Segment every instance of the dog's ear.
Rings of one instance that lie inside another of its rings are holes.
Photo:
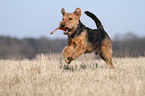
[[[65,13],[65,9],[63,7],[61,10],[62,15],[66,14]]]
[[[78,16],[79,19],[81,15],[81,9],[80,8],[76,8],[74,12],[75,15]]]

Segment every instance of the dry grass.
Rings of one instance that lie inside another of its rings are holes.
[[[100,60],[96,60],[89,55],[90,56],[83,56],[80,58],[71,63],[70,67],[64,66],[64,62],[60,60],[60,55],[54,55],[46,56],[42,55],[32,60],[0,60],[0,96],[145,96],[145,57],[135,58],[114,58],[113,61],[116,68],[112,70],[107,69],[105,64],[104,61]]]

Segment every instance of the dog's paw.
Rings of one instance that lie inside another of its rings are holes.
[[[73,58],[69,56],[70,57],[67,57],[68,62],[69,60],[68,64],[70,64],[73,59]]]
[[[68,65],[69,64],[72,62],[66,58],[65,61]]]
[[[70,61],[74,60],[73,59],[73,58],[69,56],[69,57],[66,58]]]

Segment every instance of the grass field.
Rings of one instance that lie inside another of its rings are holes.
[[[0,60],[0,96],[145,96],[145,57],[133,58],[113,58],[113,62],[116,68],[114,70],[110,70],[106,67],[105,62],[100,59],[95,59],[95,57],[91,55],[84,55],[77,59],[78,60],[73,61],[69,67],[65,66],[63,59],[61,59],[61,55],[53,55],[53,54],[48,56],[42,55],[38,56],[32,60],[24,59],[26,60]]]

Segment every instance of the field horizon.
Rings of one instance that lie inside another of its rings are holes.
[[[145,96],[145,61],[145,57],[132,58],[128,57],[124,58],[113,58],[113,63],[115,67],[115,69],[111,70],[107,68],[105,63],[103,60],[99,59],[93,55],[83,55],[77,59],[72,62],[69,66],[66,66],[64,61],[62,55],[54,54],[46,55],[42,54],[35,57],[35,58],[31,60],[27,59],[19,60],[5,60],[1,59],[0,62],[0,96]]]

